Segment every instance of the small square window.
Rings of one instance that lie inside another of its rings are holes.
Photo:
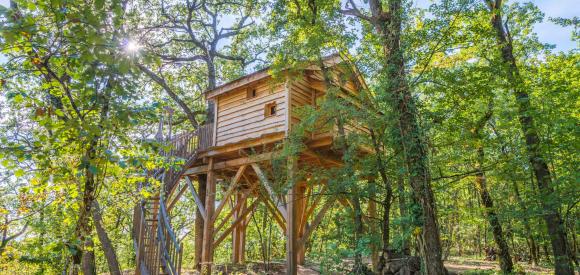
[[[265,105],[264,116],[267,117],[273,116],[276,115],[277,110],[277,106],[276,102],[272,102]]]
[[[257,95],[257,93],[256,88],[249,88],[245,91],[247,92],[246,97],[246,99],[251,99],[256,97]]]

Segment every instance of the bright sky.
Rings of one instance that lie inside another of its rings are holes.
[[[565,51],[576,48],[575,42],[571,41],[571,34],[572,28],[563,28],[547,21],[549,17],[558,17],[571,18],[575,16],[580,16],[580,3],[576,0],[526,0],[526,2],[531,1],[541,9],[545,14],[545,22],[535,26],[535,30],[539,37],[541,42],[555,44],[557,50]],[[429,3],[433,2],[435,0],[416,0],[415,2],[418,7],[427,7]],[[0,0],[0,5],[9,6],[9,0]],[[516,1],[525,2],[521,0]]]

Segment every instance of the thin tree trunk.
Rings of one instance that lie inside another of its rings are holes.
[[[494,208],[493,201],[487,189],[487,183],[485,174],[483,168],[484,150],[482,146],[479,146],[478,150],[478,159],[476,177],[476,182],[483,205],[484,205],[486,217],[492,229],[494,240],[499,250],[500,266],[503,273],[510,274],[513,270],[513,263],[510,255],[508,246],[503,233],[502,228]]]
[[[532,114],[533,108],[530,103],[530,99],[529,94],[525,91],[524,86],[513,52],[513,48],[509,32],[505,30],[502,20],[501,12],[502,4],[502,0],[486,0],[492,14],[491,23],[496,32],[498,45],[501,49],[501,54],[507,75],[507,79],[512,86],[517,101],[519,120],[525,137],[526,147],[529,159],[536,178],[541,195],[546,199],[554,193],[551,175],[544,156],[541,151],[541,142],[535,126]],[[554,256],[555,270],[556,274],[573,274],[573,270],[571,260],[568,254],[567,241],[566,234],[560,214],[557,209],[559,205],[559,201],[548,201],[542,198],[540,202],[545,214],[543,216],[547,226],[551,241]]]
[[[355,237],[354,239],[355,243],[355,258],[353,274],[366,274],[366,269],[362,260],[362,253],[358,249],[358,243],[361,239],[364,233],[364,230],[362,216],[362,211],[360,201],[358,194],[354,194],[351,200],[353,204],[354,217]]]
[[[491,100],[484,115],[477,121],[472,133],[476,143],[478,144],[476,149],[477,155],[475,180],[477,192],[479,193],[481,201],[484,207],[485,215],[491,227],[494,240],[499,249],[499,253],[500,266],[503,273],[510,274],[513,270],[513,263],[509,252],[509,248],[503,232],[501,224],[495,211],[493,201],[487,187],[487,179],[483,169],[485,160],[485,154],[482,133],[485,126],[492,116],[493,112],[493,103]]]
[[[370,233],[373,239],[378,235],[376,220],[377,220],[376,205],[375,201],[376,197],[374,192],[369,195],[368,210],[368,215],[370,219],[370,226],[369,224]],[[378,249],[381,247],[374,242],[370,243],[372,268],[373,272],[378,272],[379,268],[379,256]],[[375,186],[374,179],[368,184]]]
[[[98,141],[98,137],[93,137],[85,156],[87,163],[85,163],[85,180],[84,184],[83,197],[75,234],[78,240],[80,240],[83,246],[81,250],[80,248],[76,253],[81,253],[81,267],[84,275],[91,275],[96,274],[95,266],[94,245],[91,238],[92,232],[90,225],[92,202],[94,201],[95,181],[95,176],[91,168],[90,160],[94,160],[96,157],[96,149]]]
[[[386,175],[386,167],[384,162],[382,158],[383,152],[381,149],[379,141],[373,130],[371,128],[370,132],[373,145],[375,151],[376,161],[377,166],[379,174],[382,180],[385,187],[385,197],[382,203],[383,209],[382,226],[382,239],[383,251],[387,251],[389,247],[390,231],[390,212],[392,200],[393,192],[392,187],[392,183]]]
[[[217,79],[217,75],[213,57],[209,56],[206,60],[206,64],[208,72],[208,85],[207,90],[211,90],[215,88],[216,87]]]
[[[93,220],[97,233],[100,242],[108,265],[110,274],[113,275],[121,275],[121,271],[117,256],[115,250],[107,233],[105,229],[102,224],[101,210],[98,202],[95,200],[93,203],[93,207],[92,212],[93,216]]]

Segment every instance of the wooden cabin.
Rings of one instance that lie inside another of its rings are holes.
[[[238,153],[240,149],[253,148],[283,141],[287,137],[294,125],[300,122],[298,109],[307,105],[316,107],[317,103],[326,95],[326,87],[322,71],[318,67],[313,65],[299,72],[282,72],[284,79],[274,79],[267,69],[258,71],[222,85],[205,93],[208,106],[213,106],[212,118],[210,123],[213,127],[211,144],[202,155],[226,158]],[[340,86],[340,96],[347,97],[353,102],[357,101],[360,88],[365,85],[360,77],[351,77],[345,80],[345,76],[354,74],[351,72],[344,72],[345,68],[337,68],[341,62],[340,57],[336,55],[324,60],[326,66],[330,67],[334,85]],[[337,129],[331,125],[321,125],[322,129],[310,134],[306,141],[311,149],[330,146],[337,133]],[[359,130],[368,131],[353,122],[345,126],[347,131]]]
[[[160,195],[159,209],[158,222],[142,226],[142,232],[155,232],[155,228],[146,229],[151,226],[163,227],[162,231],[172,235],[167,214],[178,201],[181,195],[189,189],[192,194],[203,222],[203,232],[196,232],[196,260],[202,267],[202,273],[211,273],[214,251],[227,237],[231,236],[233,252],[232,263],[244,262],[245,232],[253,212],[258,204],[264,204],[280,228],[287,235],[287,274],[296,274],[297,264],[304,263],[307,240],[321,222],[326,212],[338,202],[344,203],[345,199],[332,196],[309,196],[310,193],[321,193],[323,183],[307,183],[306,179],[294,180],[293,174],[305,163],[323,168],[342,165],[340,149],[332,148],[339,132],[331,120],[324,122],[303,137],[307,148],[296,156],[287,159],[287,179],[293,182],[291,190],[282,190],[273,184],[271,162],[280,150],[280,146],[300,121],[299,110],[305,106],[316,107],[327,94],[327,86],[332,86],[336,95],[359,107],[358,93],[365,84],[352,66],[347,65],[337,54],[323,60],[326,71],[313,64],[301,70],[285,70],[280,73],[283,77],[274,78],[266,69],[247,75],[206,92],[205,96],[212,115],[207,123],[195,131],[173,137],[173,150],[171,154],[187,159],[184,169],[170,173],[164,178],[167,195]],[[174,266],[180,266],[180,256],[163,259],[163,255],[180,255],[178,241],[174,240],[174,244],[146,245],[137,257],[137,262],[143,262],[151,270],[159,271],[164,262],[170,262]],[[353,121],[348,121],[344,127],[345,131],[368,131]],[[156,250],[165,245],[170,246],[172,253],[160,253]],[[148,219],[145,208],[138,216],[142,220]],[[331,80],[331,85],[327,85],[324,76]],[[140,255],[154,255],[150,260]],[[145,240],[156,239],[152,237],[139,237]],[[312,188],[321,188],[313,192]]]

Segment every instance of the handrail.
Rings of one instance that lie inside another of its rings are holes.
[[[164,224],[167,229],[168,233],[172,240],[172,241],[176,243],[176,246],[179,251],[180,247],[180,246],[178,242],[171,226],[169,222],[168,217],[167,210],[163,199],[161,198],[164,196],[161,196],[160,201],[161,216],[163,219]]]
[[[180,270],[179,266],[181,262],[182,252],[182,248],[169,222],[169,218],[163,197],[165,197],[162,194],[159,199],[159,204],[158,227],[158,238],[160,243],[160,247],[162,247],[163,259],[169,272],[173,275],[179,274]]]
[[[199,126],[195,131],[185,131],[174,136],[169,142],[172,146],[168,156],[180,157],[186,159],[188,159],[196,150],[204,150],[208,148],[212,145],[213,141],[213,133],[214,123],[209,123]]]

